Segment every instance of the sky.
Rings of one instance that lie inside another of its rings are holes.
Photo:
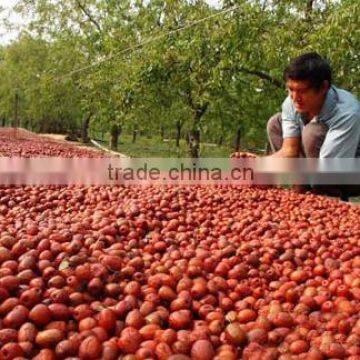
[[[16,4],[17,0],[0,0],[0,7],[5,9],[4,13],[0,13],[0,45],[8,43],[16,37],[19,31],[19,27],[24,24],[24,20],[10,9]],[[14,28],[9,31],[5,28],[4,21],[5,19],[9,20],[13,25],[14,23]],[[214,6],[218,6],[221,0],[206,0],[209,4]]]
[[[16,14],[9,9],[16,4],[16,0],[0,0],[0,8],[4,8],[5,9],[4,13],[0,13],[0,44],[8,43],[10,41],[17,36],[18,31],[15,29],[10,32],[8,32],[4,24],[4,19],[8,18],[8,20],[15,24],[19,24],[23,23],[22,19]]]

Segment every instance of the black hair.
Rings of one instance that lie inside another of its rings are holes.
[[[310,52],[302,55],[291,60],[290,64],[288,65],[283,74],[285,83],[288,80],[298,80],[302,81],[307,80],[312,88],[320,89],[320,88],[324,81],[328,81],[330,86],[332,79],[332,73],[331,68],[328,62],[318,54],[315,52]]]

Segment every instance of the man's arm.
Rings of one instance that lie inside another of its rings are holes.
[[[301,142],[300,137],[289,137],[283,139],[283,143],[281,149],[273,154],[268,157],[288,158],[299,157],[300,153],[301,146]]]
[[[289,158],[296,157],[300,156],[301,144],[301,132],[300,125],[296,118],[296,113],[289,95],[285,100],[282,105],[282,112],[281,116],[282,120],[281,124],[282,128],[282,133],[283,141],[281,149],[276,152],[269,157]]]
[[[357,148],[360,141],[360,118],[359,113],[351,113],[349,114],[344,114],[342,117],[337,123],[330,127],[320,151],[320,158],[354,158],[356,155]]]
[[[267,157],[288,158],[299,157],[300,153],[301,146],[301,142],[299,137],[290,137],[283,139],[283,141],[282,148],[278,151]],[[236,152],[230,155],[231,158],[255,158],[256,156],[257,155],[251,153],[245,152]]]

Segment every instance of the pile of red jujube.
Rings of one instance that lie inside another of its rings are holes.
[[[114,187],[38,186],[4,187],[0,188],[0,359],[94,359],[227,360],[360,359],[360,207],[319,196],[272,188],[223,186],[165,187]]]
[[[22,157],[26,158],[35,157],[58,157],[65,158],[80,157],[97,158],[106,156],[103,152],[88,149],[81,147],[75,146],[64,141],[59,141],[46,137],[42,137],[24,129],[6,128],[0,128],[0,156],[13,157]]]

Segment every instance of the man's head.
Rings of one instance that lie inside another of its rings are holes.
[[[331,84],[332,77],[331,68],[326,60],[316,53],[312,52],[313,53],[307,53],[293,59],[284,71],[284,79],[290,96],[295,107],[298,112],[303,113],[317,114],[320,111],[328,90]]]

